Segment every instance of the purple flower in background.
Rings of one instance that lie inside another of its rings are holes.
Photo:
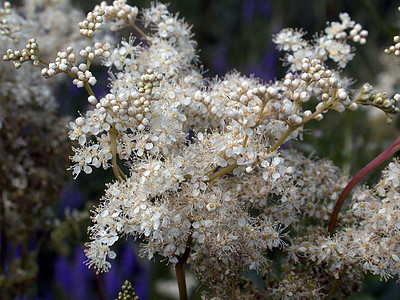
[[[271,5],[269,0],[263,0],[258,3],[258,13],[259,13],[261,17],[265,18],[270,16],[271,9]]]
[[[82,245],[75,248],[74,253],[74,259],[72,275],[73,277],[74,295],[74,299],[86,299],[90,298],[88,292],[89,291],[88,286],[93,275],[93,271],[88,269],[84,262],[86,259]]]
[[[226,50],[226,46],[222,44],[221,43],[215,51],[213,63],[214,69],[216,74],[221,75],[225,73],[228,67],[227,55]]]
[[[254,18],[256,14],[263,18],[268,17],[270,14],[271,9],[271,5],[269,0],[261,0],[257,1],[253,0],[247,0],[249,1],[244,1],[242,7],[242,18],[246,21],[251,22]]]
[[[57,256],[55,263],[55,279],[57,288],[61,288],[63,293],[74,299],[78,300],[82,299],[82,300],[91,298],[92,294],[90,291],[92,290],[92,282],[94,278],[94,274],[93,271],[88,269],[84,262],[86,259],[82,246],[77,246],[74,250],[73,260],[71,263],[66,257],[62,256]]]
[[[143,261],[137,275],[136,274],[136,279],[134,283],[133,283],[135,291],[139,299],[147,299],[149,294],[150,288],[150,262],[146,261]]]
[[[247,74],[253,74],[261,78],[265,81],[271,80],[274,79],[275,75],[275,63],[277,55],[277,49],[273,48],[266,52],[264,56],[260,62],[251,66],[247,68],[246,73]]]
[[[136,254],[133,249],[133,244],[129,243],[126,243],[124,247],[122,248],[120,256],[120,260],[122,272],[125,274],[129,274],[131,272],[136,272],[139,267],[137,262],[137,258]]]
[[[45,293],[39,296],[31,297],[27,295],[26,295],[19,297],[18,297],[13,300],[52,300],[55,298],[51,295],[51,291],[49,290],[47,291],[45,291]]]
[[[55,276],[56,284],[58,288],[62,288],[65,291],[71,291],[73,286],[71,272],[71,268],[68,263],[67,258],[63,256],[60,256],[56,259],[55,264]]]
[[[139,262],[136,254],[134,250],[134,244],[126,244],[121,251],[121,262],[120,260],[121,265],[122,273],[128,275],[128,278],[124,278],[131,281],[136,293],[139,297],[139,299],[147,299],[150,286],[149,282],[150,272],[149,264],[147,261],[143,260]]]
[[[76,184],[72,184],[67,187],[64,191],[61,198],[61,206],[60,211],[63,212],[67,207],[70,208],[76,208],[80,206],[83,202],[83,198]]]
[[[256,4],[254,0],[243,1],[242,12],[242,17],[247,21],[251,21],[254,17],[255,12],[256,8]]]
[[[119,261],[114,262],[113,267],[111,268],[109,273],[103,276],[103,283],[105,287],[107,299],[114,297],[118,294],[124,281],[127,280],[131,281],[136,293],[139,297],[139,299],[147,299],[150,286],[149,283],[150,272],[149,265],[145,260],[139,264],[133,243],[127,243],[120,249]]]
[[[121,287],[125,279],[123,275],[124,275],[119,264],[113,262],[112,266],[109,270],[109,272],[102,275],[102,280],[105,292],[106,298],[107,299],[115,299],[118,293],[121,289]]]

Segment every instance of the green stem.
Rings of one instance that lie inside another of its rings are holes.
[[[210,182],[219,177],[232,171],[239,166],[238,165],[236,162],[234,164],[227,166],[219,170],[211,175],[207,181],[208,182]]]
[[[339,286],[341,279],[344,275],[347,270],[347,266],[344,266],[339,275],[339,278],[335,279],[335,280],[331,288],[328,292],[325,298],[328,299],[329,299],[336,293],[337,289]]]
[[[84,86],[87,91],[89,95],[91,95],[95,96],[95,95],[92,89],[86,80],[84,83]]]
[[[45,241],[48,234],[48,231],[43,231],[38,239],[35,250],[34,249],[33,256],[36,260],[38,256],[44,242]]]
[[[292,132],[296,130],[299,126],[289,126],[289,127],[286,131],[281,137],[271,148],[267,149],[267,154],[268,154],[278,149],[282,144],[290,135]],[[230,165],[227,166],[219,170],[211,175],[207,181],[208,182],[210,182],[217,178],[226,174],[232,171],[238,167],[239,165],[235,162],[234,164]]]
[[[288,129],[286,131],[281,137],[272,147],[267,150],[267,154],[268,154],[278,149],[285,141],[290,135],[292,133],[300,126],[292,126],[290,125]]]
[[[316,117],[317,115],[322,114],[322,112],[328,109],[332,105],[334,101],[332,100],[330,101],[325,103],[325,104],[320,110],[316,111],[309,116],[309,117],[304,119],[302,123],[303,125]]]
[[[112,169],[114,174],[118,180],[118,181],[122,181],[127,178],[126,177],[126,176],[119,167],[117,163],[117,145],[116,134],[116,130],[114,126],[112,126],[109,132],[110,136],[111,145],[112,161]]]
[[[40,56],[39,58],[39,62],[47,66],[49,65],[49,63],[41,58]]]
[[[150,45],[152,44],[148,37],[134,22],[130,22],[130,25],[145,39],[146,39],[146,40]]]
[[[236,282],[234,277],[232,277],[231,282],[231,299],[234,300],[236,299]]]

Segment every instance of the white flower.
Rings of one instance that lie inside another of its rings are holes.
[[[399,187],[400,183],[400,167],[397,161],[395,162],[390,162],[385,173],[384,180],[385,185],[389,187],[395,188]]]
[[[273,40],[278,46],[280,50],[287,51],[289,50],[295,52],[302,48],[303,48],[307,47],[307,43],[302,37],[304,36],[304,32],[296,30],[290,29],[284,29],[275,35]]]
[[[263,171],[263,179],[266,181],[270,179],[271,177],[273,181],[274,181],[280,177],[285,173],[286,168],[282,165],[284,161],[285,160],[281,157],[274,157],[271,162],[268,160],[264,160],[261,164],[262,167],[268,169],[265,171]]]

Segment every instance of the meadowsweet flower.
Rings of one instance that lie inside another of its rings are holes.
[[[41,74],[48,79],[62,72],[71,75],[75,85],[88,91],[89,109],[69,124],[69,137],[78,144],[73,150],[71,170],[75,177],[82,173],[91,174],[94,167],[111,168],[117,180],[107,184],[105,193],[93,214],[93,220],[86,252],[89,266],[94,266],[97,272],[108,271],[116,254],[111,248],[123,235],[142,240],[140,255],[149,259],[159,255],[176,267],[177,274],[182,280],[184,266],[188,261],[193,272],[218,296],[227,297],[227,290],[246,292],[241,287],[249,270],[258,270],[267,280],[265,292],[278,298],[312,298],[327,294],[332,280],[353,279],[358,286],[361,272],[368,271],[386,278],[398,273],[397,210],[398,163],[390,164],[376,190],[356,193],[350,213],[344,214],[342,228],[334,236],[327,236],[325,229],[334,203],[347,180],[330,161],[306,158],[298,151],[291,149],[289,142],[301,139],[305,124],[313,120],[322,121],[329,111],[356,110],[360,105],[375,106],[384,111],[390,121],[399,111],[396,104],[400,96],[389,97],[387,93],[375,92],[369,84],[364,85],[357,97],[352,94],[351,81],[339,72],[355,57],[350,42],[365,44],[367,33],[345,13],[339,15],[340,22],[328,23],[325,30],[307,41],[302,30],[284,29],[273,37],[280,50],[286,52],[284,59],[289,71],[281,80],[265,83],[253,76],[245,76],[235,71],[211,80],[203,77],[190,27],[164,4],[154,3],[147,9],[132,7],[124,0],[116,0],[112,5],[102,2],[79,23],[80,33],[89,42],[76,48],[80,57],[69,47],[58,53],[54,62],[47,64],[41,61],[39,47],[33,39],[21,50],[9,50],[4,57],[20,67],[27,60],[46,64]],[[91,88],[98,81],[89,69],[95,58],[100,58],[111,73],[109,89],[104,96],[95,95]],[[140,37],[112,45],[105,41],[91,42],[104,29],[118,30],[129,25]],[[281,265],[276,269],[265,254],[279,248]],[[341,289],[340,297],[353,290],[347,282]],[[119,164],[125,164],[128,170],[125,175]],[[249,288],[249,299],[257,293]],[[275,272],[276,276],[273,280],[269,274]],[[137,25],[141,20],[144,30]]]

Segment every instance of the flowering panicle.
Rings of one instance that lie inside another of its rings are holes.
[[[390,99],[387,92],[377,92],[373,91],[373,87],[368,83],[363,85],[360,94],[348,107],[352,110],[356,110],[358,106],[357,104],[361,104],[367,106],[372,106],[378,108],[385,113],[387,123],[390,124],[395,116],[399,113],[400,109],[396,105],[400,100],[400,94],[396,94]]]
[[[307,41],[302,30],[285,29],[273,37],[279,49],[287,52],[286,59],[290,70],[282,80],[266,83],[256,78],[232,72],[223,77],[210,80],[203,78],[190,28],[178,15],[171,14],[163,3],[153,3],[149,9],[140,10],[127,4],[125,0],[116,0],[111,6],[101,2],[79,25],[81,35],[87,39],[86,44],[59,52],[53,64],[41,60],[34,41],[22,51],[9,50],[5,57],[19,67],[27,59],[45,65],[41,73],[46,79],[62,72],[70,75],[75,85],[88,91],[89,109],[69,124],[69,138],[76,141],[71,169],[74,175],[92,172],[92,168],[112,168],[117,180],[109,184],[95,212],[86,251],[89,266],[94,266],[98,272],[107,271],[112,266],[108,260],[117,257],[112,247],[123,234],[146,240],[141,247],[141,255],[151,260],[157,253],[176,266],[177,275],[187,261],[199,278],[210,286],[217,296],[225,297],[228,289],[234,296],[237,290],[245,292],[241,285],[248,270],[280,273],[265,285],[268,292],[278,298],[310,298],[328,294],[332,279],[341,277],[358,279],[362,269],[387,277],[395,273],[398,242],[394,244],[396,225],[392,226],[390,233],[379,233],[388,242],[367,250],[367,242],[377,242],[377,235],[387,211],[395,220],[396,204],[381,205],[373,199],[374,207],[365,212],[356,207],[342,218],[350,225],[332,237],[326,237],[326,228],[333,205],[347,180],[331,162],[307,158],[283,144],[301,138],[305,123],[314,120],[321,121],[328,111],[356,110],[359,104],[375,106],[384,111],[389,121],[400,111],[396,106],[399,96],[389,97],[384,93],[373,92],[370,85],[365,85],[357,98],[350,90],[351,82],[337,70],[329,68],[325,63],[329,58],[337,63],[338,68],[344,68],[354,55],[348,41],[365,44],[367,33],[345,13],[339,15],[340,22],[330,22],[324,32]],[[96,58],[101,58],[104,65],[111,68],[110,90],[104,95],[96,95],[90,88],[98,82],[89,69]],[[138,36],[114,45],[96,36],[107,29],[118,30],[129,25]],[[387,185],[397,181],[389,170],[379,196],[397,198]],[[283,252],[284,273],[268,259],[267,251]],[[257,296],[257,287],[246,289],[249,298]],[[343,295],[352,290],[349,283],[342,287]],[[129,175],[120,170],[120,163],[129,167]],[[376,249],[384,251],[380,257],[376,257]],[[358,247],[364,247],[363,252],[354,251]],[[374,218],[365,218],[367,212]],[[394,243],[389,249],[389,241]]]
[[[400,257],[400,249],[398,241],[399,219],[399,186],[398,182],[400,166],[398,160],[394,160],[383,173],[382,179],[372,188],[365,187],[354,193],[351,208],[343,217],[343,228],[333,237],[324,237],[320,233],[316,232],[308,236],[303,236],[292,245],[293,256],[298,262],[305,258],[319,264],[325,264],[337,279],[350,276],[360,277],[363,271],[368,271],[386,280],[391,277],[399,275]]]
[[[107,5],[106,1],[102,1],[101,4],[96,6],[93,11],[88,13],[87,21],[82,21],[79,25],[81,29],[81,33],[87,35],[91,37],[96,29],[100,29],[103,27],[100,25],[95,24],[102,24],[103,18],[98,17],[104,15],[104,21],[111,24],[110,29],[114,31],[120,30],[122,28],[127,26],[134,25],[135,20],[138,14],[138,8],[128,5],[126,0],[115,0],[112,5]]]
[[[336,62],[339,68],[344,68],[348,62],[352,60],[354,56],[351,46],[347,44],[347,40],[351,40],[356,43],[365,44],[368,32],[362,29],[362,26],[352,21],[347,13],[341,13],[339,16],[341,22],[333,22],[329,23],[322,34],[314,36],[312,43],[302,38],[305,34],[302,30],[285,29],[275,35],[273,41],[277,44],[279,49],[287,52],[285,60],[293,72],[301,69],[301,64],[302,58],[317,59],[325,62],[328,58]]]
[[[385,49],[385,53],[388,54],[393,54],[397,57],[399,57],[400,55],[400,36],[397,35],[393,37],[393,41],[395,44],[390,46],[389,48]],[[400,6],[398,10],[400,11]]]

